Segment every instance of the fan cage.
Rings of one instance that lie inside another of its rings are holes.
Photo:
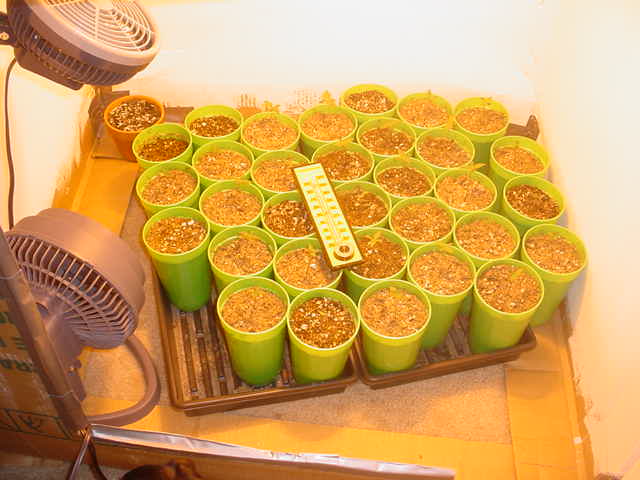
[[[137,319],[134,311],[117,289],[89,264],[79,259],[67,251],[40,239],[18,235],[9,235],[8,241],[16,259],[36,297],[47,301],[55,298],[62,308],[54,313],[62,315],[63,320],[83,343],[98,348],[111,348],[121,345],[137,326]]]

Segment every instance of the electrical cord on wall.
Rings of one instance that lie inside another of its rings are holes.
[[[9,176],[9,185],[7,203],[9,229],[13,228],[14,224],[14,203],[15,181],[15,170],[12,156],[11,145],[9,119],[9,84],[11,71],[12,71],[17,59],[13,58],[9,64],[5,75],[4,98],[4,120],[6,153]]]

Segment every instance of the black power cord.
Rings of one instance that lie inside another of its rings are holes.
[[[10,230],[14,225],[14,204],[15,182],[15,170],[12,156],[9,119],[9,107],[8,103],[9,99],[9,84],[11,72],[16,63],[16,59],[14,57],[9,64],[5,75],[4,102],[4,120],[6,153],[9,175],[9,184],[7,204],[8,214],[8,222]]]

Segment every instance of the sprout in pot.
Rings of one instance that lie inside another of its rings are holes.
[[[198,172],[202,176],[212,180],[218,180],[237,179],[245,177],[248,173],[252,162],[251,158],[238,151],[222,148],[222,149],[210,151],[198,156],[194,163],[194,167]]]
[[[456,141],[457,136],[455,132],[446,133],[448,136],[438,136],[437,132],[432,131],[421,136],[417,143],[417,154],[424,160],[430,164],[441,169],[457,168],[469,164],[473,159],[473,145],[468,142],[464,137]],[[468,145],[470,149],[465,149],[461,144],[463,142]]]
[[[495,202],[497,195],[495,187],[489,178],[481,174],[470,169],[466,171],[462,169],[456,169],[442,174],[436,182],[435,189],[435,193],[436,197],[443,201],[453,209],[461,213],[489,209]],[[480,167],[482,164],[477,164],[473,167]]]
[[[457,123],[463,128],[471,133],[484,135],[495,133],[506,127],[508,118],[506,114],[488,106],[472,106],[461,110],[457,113],[456,118]]]
[[[415,140],[409,133],[400,128],[399,125],[404,125],[400,120],[394,119],[387,120],[371,120],[370,122],[379,122],[371,128],[363,128],[359,131],[358,136],[359,143],[368,150],[376,154],[385,156],[394,155],[411,151]]]
[[[410,124],[424,129],[445,126],[449,120],[451,107],[447,108],[447,102],[442,98],[429,92],[422,94],[413,94],[400,101],[398,109],[399,116],[405,121]]]
[[[296,183],[293,168],[300,166],[308,160],[297,152],[287,151],[271,152],[265,153],[255,161],[251,176],[254,182],[264,190],[272,194],[292,191],[296,190]]]
[[[506,199],[510,206],[523,215],[530,218],[538,220],[548,220],[559,216],[561,212],[561,207],[558,202],[543,190],[533,185],[522,184],[510,187],[506,189],[505,194]]]
[[[333,144],[318,150],[313,160],[322,164],[325,169],[328,178],[332,181],[344,182],[363,178],[372,170],[373,160],[370,155],[363,149],[361,152],[356,144],[342,145],[337,146]]]
[[[417,257],[413,262],[410,268],[411,275],[417,284],[429,292],[438,295],[454,295],[462,292],[469,288],[473,281],[474,273],[470,265],[460,259],[451,253],[446,252],[447,245],[444,245],[442,250],[433,250]]]
[[[259,273],[265,269],[273,259],[273,253],[267,244],[257,236],[247,231],[240,231],[237,237],[218,246],[212,254],[212,264],[224,273],[234,276],[247,276]]]
[[[172,205],[181,202],[191,195],[198,186],[198,181],[196,177],[186,171],[177,169],[172,169],[157,174],[150,179],[148,181],[142,190],[140,195],[142,199],[151,204],[158,205]]]
[[[392,215],[390,223],[394,231],[404,238],[415,243],[424,243],[442,240],[449,236],[453,227],[453,215],[445,207],[441,206],[437,200],[411,203],[400,202]]]
[[[391,111],[395,105],[395,100],[379,89],[373,88],[351,93],[344,96],[343,101],[347,106],[359,112],[366,114],[379,114]]]
[[[291,238],[304,237],[314,232],[312,220],[305,206],[301,201],[293,200],[286,200],[266,207],[263,213],[263,222],[266,227],[281,237]]]
[[[286,304],[283,300],[273,293],[263,288],[257,287],[250,287],[239,291],[228,297],[222,308],[222,317],[227,324],[234,328],[243,332],[249,332],[253,333],[262,332],[275,326],[282,318],[286,311]]]
[[[306,290],[328,286],[336,281],[339,276],[339,272],[332,271],[327,263],[321,250],[310,244],[305,247],[296,248],[285,253],[278,259],[275,265],[275,272],[278,278],[288,285],[292,286],[300,290]]]
[[[318,348],[329,349],[339,347],[353,337],[357,324],[351,312],[342,302],[326,297],[314,297],[301,304],[291,312],[290,323],[291,329],[298,339],[305,344]]]
[[[455,232],[456,243],[464,250],[474,257],[484,260],[503,258],[513,255],[518,245],[519,239],[514,237],[513,233],[504,225],[496,221],[485,218],[480,218],[466,222],[460,222],[457,226]]]
[[[337,199],[348,222],[353,227],[364,227],[382,224],[388,214],[388,204],[378,195],[372,191],[366,190],[358,186],[356,188],[337,190],[336,195]]]
[[[263,112],[250,117],[245,123],[242,130],[242,136],[245,142],[252,147],[261,151],[265,151],[289,149],[295,146],[299,136],[299,132],[294,121],[283,115],[275,112]]]
[[[191,218],[174,216],[161,219],[151,225],[145,237],[147,245],[157,252],[164,254],[180,254],[191,251],[199,245],[205,240],[207,233],[207,227],[201,222]]]
[[[116,129],[129,132],[139,131],[149,127],[160,121],[162,113],[158,105],[142,98],[132,98],[121,103],[109,111],[107,118],[110,125]]]
[[[215,192],[205,197],[204,193],[201,201],[202,211],[207,217],[210,220],[216,224],[227,227],[246,224],[258,220],[262,207],[262,202],[260,198],[253,194],[243,190],[231,188]]]
[[[540,173],[545,169],[545,165],[541,159],[530,151],[517,145],[500,147],[493,150],[493,155],[497,163],[509,171],[521,174],[536,174]]]
[[[362,301],[360,308],[363,322],[372,330],[377,333],[389,337],[406,337],[419,331],[425,324],[429,317],[428,307],[415,295],[402,288],[392,287],[381,288]]]
[[[507,264],[494,265],[479,274],[477,281],[477,292],[486,303],[495,309],[507,313],[521,313],[533,309],[540,301],[542,294],[539,280],[524,269],[515,265]]]
[[[382,230],[378,230],[371,234],[358,236],[357,242],[365,261],[350,268],[351,271],[363,277],[371,279],[381,279],[391,277],[401,271],[405,266],[407,258],[406,250],[402,245],[387,238]]]

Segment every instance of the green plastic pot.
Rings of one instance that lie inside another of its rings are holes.
[[[237,142],[229,140],[213,140],[198,148],[193,155],[191,162],[199,176],[201,188],[203,191],[209,186],[217,182],[223,181],[228,179],[216,179],[204,176],[197,169],[196,164],[201,157],[208,153],[223,150],[229,150],[240,153],[249,159],[250,166],[247,170],[238,180],[248,180],[250,176],[251,165],[253,164],[254,158],[252,151],[243,145]]]
[[[241,128],[241,137],[242,143],[246,145],[253,152],[256,157],[271,150],[261,149],[249,143],[245,137],[245,130],[248,125],[257,120],[268,117],[274,117],[278,119],[295,130],[297,134],[295,140],[289,145],[283,148],[276,149],[278,150],[296,150],[300,139],[300,129],[298,123],[289,116],[276,112],[261,112],[253,115],[246,119]]]
[[[505,183],[515,177],[520,176],[535,176],[544,178],[548,170],[550,163],[549,156],[546,150],[539,144],[530,138],[519,136],[506,136],[497,140],[491,144],[489,164],[489,176],[494,183],[497,189],[499,203],[501,203]],[[523,174],[508,169],[498,163],[495,157],[495,151],[504,147],[516,147],[516,146],[528,151],[528,152],[536,157],[542,162],[544,166],[542,170],[534,174]]]
[[[265,222],[264,219],[265,212],[271,207],[285,201],[296,201],[305,204],[300,194],[297,190],[291,192],[279,193],[266,200],[263,207],[261,215],[261,222],[262,226],[274,239],[278,247],[283,245],[289,241],[295,239],[312,237],[315,233],[311,233],[302,237],[286,237],[278,234],[272,231]]]
[[[431,349],[439,345],[445,340],[450,328],[454,321],[464,300],[470,292],[473,286],[473,280],[466,289],[458,293],[449,295],[439,294],[431,292],[420,285],[413,275],[411,269],[413,264],[417,259],[426,254],[433,251],[438,251],[453,255],[469,266],[472,274],[472,280],[475,275],[475,267],[473,263],[466,253],[460,249],[451,245],[439,243],[429,245],[425,245],[415,250],[409,259],[407,271],[407,279],[420,288],[424,290],[431,304],[431,317],[422,341],[422,348],[427,349]]]
[[[213,137],[209,137],[201,136],[191,132],[194,144],[198,148],[213,140],[224,140],[237,141],[240,136],[240,132],[243,121],[242,114],[237,110],[231,107],[223,105],[208,105],[193,110],[186,115],[184,122],[185,128],[189,130],[189,126],[193,121],[203,117],[216,116],[222,115],[233,119],[238,123],[238,127],[232,132],[226,135]]]
[[[454,110],[454,128],[463,134],[473,142],[475,149],[475,153],[474,162],[487,164],[489,163],[490,149],[492,143],[506,134],[509,122],[509,114],[506,108],[500,103],[490,98],[484,97],[474,97],[463,100],[457,104]],[[457,120],[457,115],[463,110],[472,107],[483,107],[504,113],[506,116],[506,121],[505,126],[496,132],[487,134],[482,134],[474,133],[462,127]]]
[[[274,258],[273,264],[274,268],[274,276],[276,280],[286,291],[292,299],[304,292],[311,290],[312,289],[304,289],[288,284],[279,274],[277,266],[279,260],[286,254],[294,250],[311,247],[322,252],[322,247],[319,240],[316,238],[302,238],[300,239],[292,240],[279,247]],[[342,278],[343,270],[340,270],[338,275],[333,281],[328,284],[317,288],[337,288]]]
[[[341,142],[354,137],[358,126],[358,120],[352,110],[343,107],[332,105],[317,105],[307,110],[300,115],[298,122],[300,129],[301,142],[302,151],[309,159],[319,147],[330,144],[337,141]],[[302,127],[304,121],[315,112],[335,114],[340,113],[348,116],[353,123],[353,127],[348,134],[340,138],[328,141],[316,139],[306,134]]]
[[[383,200],[387,210],[387,214],[379,221],[371,225],[363,226],[351,226],[354,231],[364,228],[379,227],[387,227],[389,218],[389,213],[391,209],[391,201],[387,193],[383,189],[376,185],[365,181],[352,181],[348,182],[345,182],[335,188],[336,194],[353,190],[359,188],[365,191],[373,193],[381,199]]]
[[[263,154],[256,158],[251,167],[250,172],[251,179],[255,185],[261,192],[264,198],[267,199],[282,192],[271,190],[264,187],[255,180],[255,172],[262,163],[266,161],[280,159],[285,159],[294,161],[301,165],[309,163],[309,159],[300,153],[290,150],[279,150],[277,151],[271,151]]]
[[[432,195],[435,182],[436,182],[436,176],[432,168],[423,161],[413,158],[406,158],[395,156],[381,161],[377,164],[373,173],[374,180],[377,185],[384,189],[378,180],[378,177],[381,173],[390,168],[403,167],[407,167],[412,168],[424,174],[430,182],[430,188],[423,194],[420,196],[428,196]],[[409,197],[395,195],[385,191],[389,196],[393,205]]]
[[[410,125],[401,120],[389,117],[383,117],[381,118],[371,119],[362,124],[358,129],[356,134],[357,142],[362,145],[366,149],[362,143],[361,138],[363,134],[372,129],[383,127],[389,127],[406,133],[410,138],[412,142],[411,146],[405,151],[403,153],[409,156],[413,154],[415,146],[416,134]],[[384,155],[386,154],[380,154],[367,149],[369,151],[376,162],[389,158],[397,156],[399,154]]]
[[[438,193],[438,185],[445,177],[457,177],[463,175],[468,175],[472,178],[488,188],[492,193],[493,199],[489,205],[479,210],[462,210],[449,205],[457,219],[464,215],[474,212],[489,211],[493,211],[495,208],[497,200],[497,192],[496,187],[489,177],[477,171],[471,171],[467,169],[458,168],[445,171],[438,176],[434,189],[435,197],[443,201],[442,197]]]
[[[142,169],[146,169],[164,162],[190,162],[193,152],[193,144],[190,132],[180,125],[176,123],[162,123],[147,128],[139,133],[135,138],[132,145],[133,152],[138,163]],[[187,148],[181,153],[175,157],[166,160],[162,162],[154,162],[146,160],[139,155],[139,151],[146,142],[158,136],[168,136],[189,142]]]
[[[351,180],[331,180],[332,185],[336,186],[353,181],[370,181],[374,170],[375,162],[371,152],[370,152],[360,145],[356,143],[350,143],[338,145],[334,143],[335,144],[327,144],[320,147],[315,151],[311,159],[311,163],[319,163],[319,158],[327,154],[337,151],[342,151],[344,150],[357,153],[369,159],[371,166],[369,170],[362,176]]]
[[[157,212],[164,209],[178,206],[182,206],[196,208],[200,194],[200,190],[197,172],[189,164],[182,162],[162,162],[143,171],[136,183],[136,194],[148,218]],[[196,181],[196,185],[193,192],[184,199],[173,204],[162,205],[149,202],[144,199],[142,195],[146,186],[152,178],[160,174],[172,170],[180,170],[189,173]]]
[[[356,302],[357,302],[364,291],[370,286],[381,281],[388,280],[402,279],[405,275],[407,262],[401,268],[397,273],[385,278],[368,278],[360,275],[350,269],[345,269],[345,288],[348,295]],[[364,236],[371,236],[379,232],[385,238],[401,246],[406,259],[408,260],[409,256],[409,249],[404,240],[395,233],[387,229],[381,228],[364,228],[357,231],[355,234],[356,239],[360,239]]]
[[[573,281],[578,277],[587,264],[587,255],[586,248],[582,240],[576,234],[565,228],[557,225],[543,224],[530,228],[523,238],[523,246],[521,250],[521,259],[535,270],[541,278],[544,284],[544,296],[540,305],[534,314],[530,322],[530,326],[536,326],[547,322],[552,316],[554,312],[564,298]],[[535,235],[549,233],[560,235],[574,245],[582,259],[582,266],[577,270],[567,274],[553,272],[539,267],[528,255],[526,249],[526,243],[529,238]]]
[[[469,154],[469,158],[468,162],[455,168],[464,168],[472,165],[475,154],[475,148],[473,143],[465,136],[461,133],[447,128],[434,128],[424,132],[417,138],[415,150],[417,157],[425,161],[433,170],[436,175],[437,176],[450,169],[448,168],[444,168],[433,163],[421,155],[419,147],[425,139],[434,137],[437,138],[447,138],[454,141]]]
[[[422,344],[424,334],[430,323],[431,307],[429,299],[422,289],[404,280],[385,280],[373,284],[364,291],[358,303],[362,328],[362,341],[364,353],[368,369],[372,374],[376,375],[405,370],[411,368],[415,363]],[[425,324],[417,331],[412,334],[402,337],[390,337],[379,333],[371,329],[364,319],[362,308],[366,299],[379,290],[391,287],[401,289],[415,295],[424,305],[427,311],[427,318]]]
[[[387,87],[375,84],[359,84],[345,90],[340,97],[340,105],[354,114],[360,124],[361,124],[371,119],[395,116],[397,110],[398,100],[397,94]],[[370,114],[357,111],[346,104],[345,99],[350,95],[354,93],[360,93],[369,90],[375,90],[380,92],[387,96],[394,104],[393,108],[384,112]]]
[[[214,277],[217,290],[219,293],[229,284],[237,280],[252,277],[257,277],[272,278],[273,274],[273,259],[261,270],[253,274],[243,276],[230,274],[223,271],[216,266],[213,261],[216,250],[225,244],[238,238],[241,233],[245,232],[255,236],[264,242],[274,256],[277,249],[275,242],[269,234],[259,227],[247,225],[227,228],[214,236],[210,243],[208,250],[208,257]]]
[[[259,225],[261,217],[262,207],[264,204],[264,199],[259,189],[249,181],[227,180],[214,183],[206,188],[200,197],[199,204],[199,210],[207,219],[213,233],[218,233],[230,227],[240,226],[242,225],[228,225],[219,224],[208,218],[204,211],[204,201],[209,197],[215,193],[227,190],[237,190],[249,193],[257,198],[260,203],[261,209],[255,217],[241,226],[249,225]]]
[[[540,277],[533,268],[523,262],[512,259],[503,259],[489,262],[478,269],[474,283],[474,299],[470,321],[469,342],[472,353],[483,353],[514,346],[518,343],[540,303],[544,294],[544,286]],[[500,311],[488,305],[479,294],[477,284],[478,280],[487,269],[500,264],[509,264],[522,268],[539,282],[541,293],[540,299],[534,307],[524,312],[518,313],[508,313]]]
[[[240,378],[248,384],[256,386],[261,386],[271,383],[282,369],[285,335],[286,314],[289,304],[289,300],[286,293],[277,283],[269,279],[256,277],[240,279],[235,281],[225,288],[220,294],[217,301],[217,311],[224,333],[233,369]],[[225,303],[231,295],[251,287],[260,287],[278,296],[285,303],[285,313],[277,324],[267,330],[259,332],[247,332],[236,329],[225,322],[222,312]]]
[[[563,214],[565,209],[565,202],[562,194],[557,187],[547,180],[533,176],[516,177],[508,181],[504,186],[502,198],[501,213],[510,220],[512,221],[522,236],[529,229],[534,226],[542,224],[555,224]],[[548,219],[535,219],[522,214],[513,208],[507,200],[506,194],[509,189],[521,185],[529,185],[539,188],[557,202],[560,208],[557,215]]]
[[[443,202],[433,197],[419,196],[421,197],[413,197],[405,199],[395,204],[391,211],[389,223],[391,230],[399,236],[405,241],[411,252],[424,245],[428,245],[433,243],[440,242],[446,243],[450,241],[455,223],[455,216],[452,210]],[[447,234],[440,238],[429,242],[417,242],[404,237],[401,233],[395,230],[392,219],[399,210],[407,206],[421,203],[434,203],[445,210],[449,215],[451,219],[451,229]]]
[[[187,312],[198,310],[208,302],[211,296],[212,281],[211,274],[207,259],[207,250],[210,238],[210,228],[207,219],[196,209],[185,207],[173,207],[156,212],[144,225],[142,232],[143,241],[160,280],[171,302],[179,309]],[[146,240],[147,234],[151,226],[159,220],[174,216],[190,218],[201,222],[205,225],[207,230],[205,240],[195,248],[190,251],[179,254],[167,254],[156,251],[149,246]]]
[[[449,123],[448,121],[443,122],[442,124],[431,127],[424,127],[412,123],[402,115],[401,108],[408,102],[418,99],[426,99],[445,109],[450,117],[452,114],[452,106],[444,97],[428,92],[424,92],[420,93],[416,93],[405,96],[399,102],[397,112],[398,117],[411,126],[415,133],[419,136],[422,132],[437,128],[446,128]]]
[[[323,288],[306,291],[299,295],[291,302],[287,318],[290,352],[294,376],[298,384],[302,384],[329,380],[338,377],[343,371],[353,343],[359,331],[360,321],[357,308],[353,301],[345,294],[336,290]],[[316,297],[325,297],[339,302],[349,310],[356,325],[354,333],[345,343],[333,348],[318,348],[304,343],[296,336],[291,327],[290,323],[293,312],[304,302]]]

